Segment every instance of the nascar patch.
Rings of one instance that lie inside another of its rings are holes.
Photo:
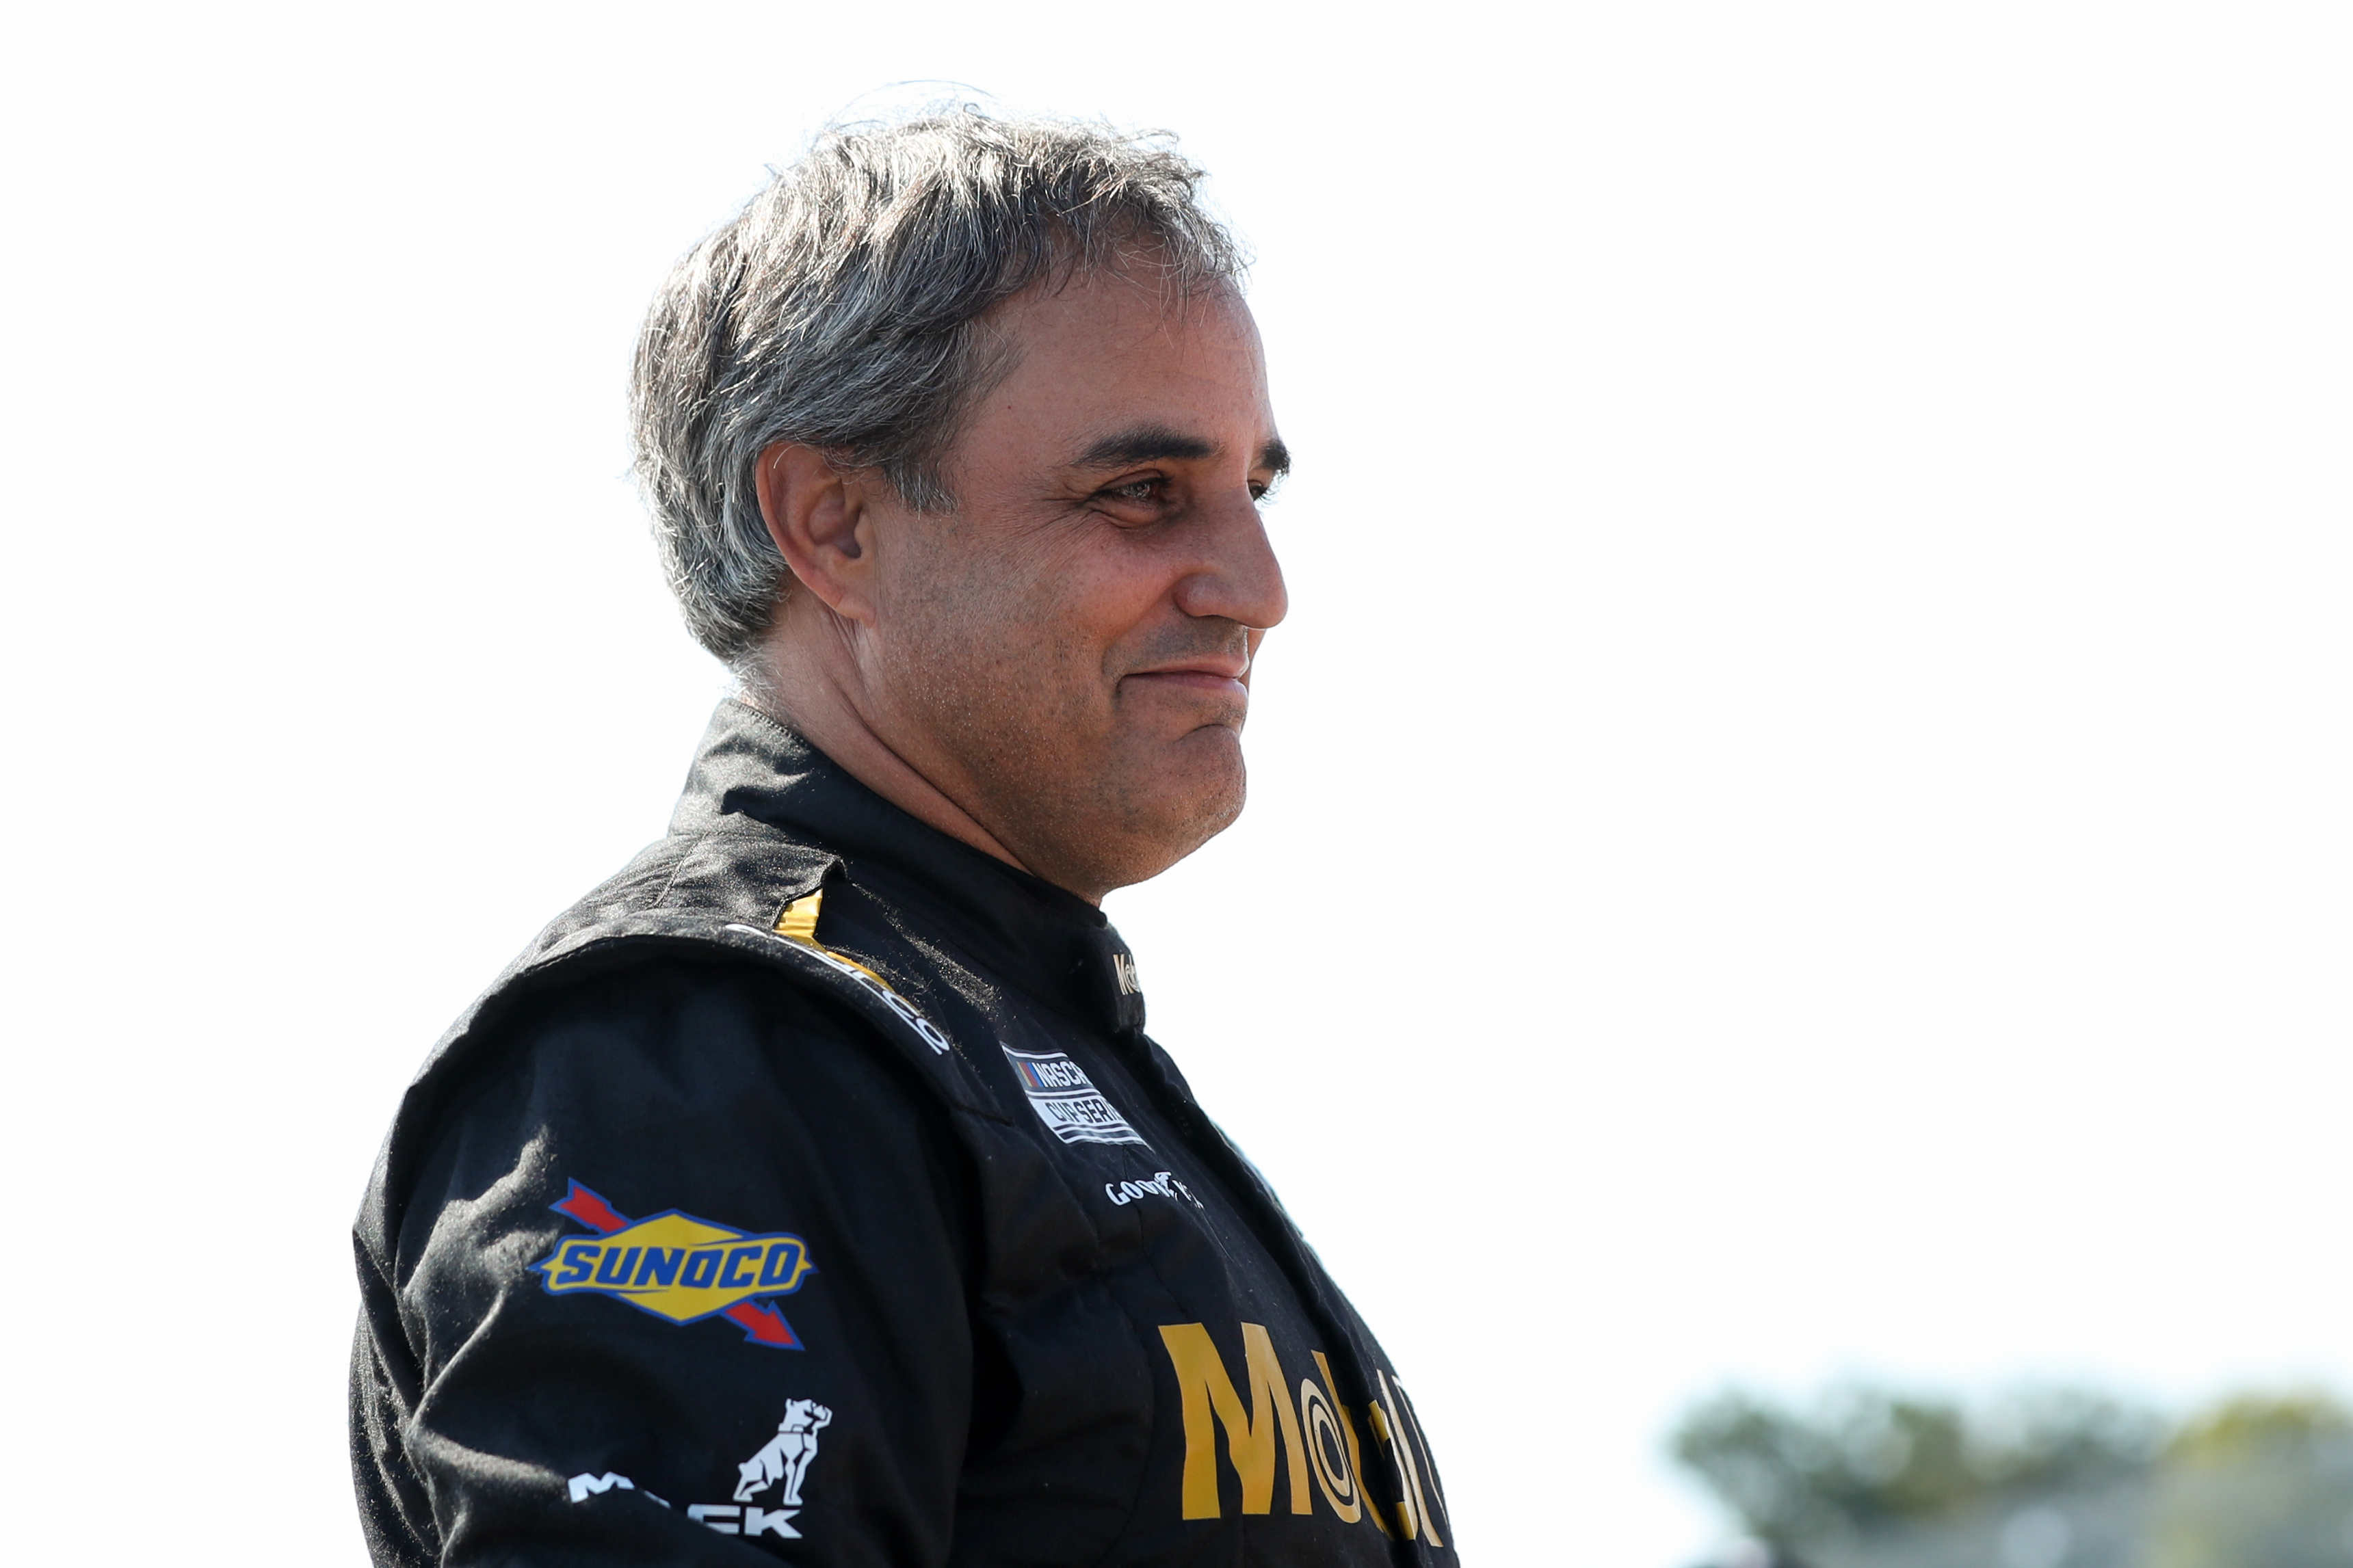
[[[1023,1052],[1000,1045],[1036,1114],[1050,1132],[1065,1144],[1082,1142],[1145,1145],[1145,1142],[1079,1067],[1064,1054]]]
[[[548,1258],[529,1266],[552,1295],[584,1293],[609,1296],[681,1326],[717,1316],[733,1321],[754,1342],[782,1349],[801,1349],[801,1342],[779,1310],[761,1298],[793,1294],[814,1269],[802,1237],[786,1233],[749,1233],[673,1210],[633,1222],[577,1181],[568,1181],[566,1198],[550,1206],[598,1234],[561,1239]]]

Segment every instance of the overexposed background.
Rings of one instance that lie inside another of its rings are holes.
[[[670,609],[626,473],[623,384],[635,324],[664,268],[833,116],[946,78],[1023,106],[1174,128],[1260,258],[1253,289],[1299,473],[1270,513],[1296,605],[1259,673],[1250,814],[1198,858],[1110,906],[1139,953],[1158,1033],[1276,1184],[1412,1380],[1473,1561],[1685,1568],[1721,1528],[1658,1453],[1676,1411],[1728,1375],[1794,1390],[1845,1370],[1957,1384],[2063,1373],[2181,1400],[2246,1379],[2353,1379],[2353,1275],[2345,1247],[2353,874],[2353,14],[2336,3],[1271,5],[26,5],[0,36],[6,235],[0,602],[11,871],[5,913],[2,1492],[26,1560],[358,1563],[341,1444],[349,1216],[400,1087],[442,1026],[540,923],[659,831],[720,680]]]

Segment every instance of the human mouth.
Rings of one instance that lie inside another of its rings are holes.
[[[1204,658],[1134,672],[1124,678],[1125,681],[1141,683],[1145,689],[1196,692],[1246,703],[1249,691],[1245,678],[1249,665],[1247,657],[1231,658]]]
[[[1127,680],[1145,683],[1152,689],[1194,690],[1240,700],[1247,699],[1248,688],[1240,679],[1207,671],[1191,670],[1143,671],[1130,676]]]

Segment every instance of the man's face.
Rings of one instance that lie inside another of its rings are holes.
[[[944,468],[959,505],[952,515],[910,513],[891,500],[870,503],[877,544],[876,619],[861,656],[874,731],[1038,874],[1090,898],[1156,874],[1231,823],[1244,802],[1243,728],[1251,662],[1262,636],[1286,611],[1282,579],[1256,507],[1287,461],[1273,424],[1256,328],[1240,300],[1223,292],[1180,301],[1153,283],[1113,273],[1018,297],[990,319],[1018,363],[972,413]]]

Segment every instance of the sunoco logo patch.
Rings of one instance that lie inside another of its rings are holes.
[[[634,1222],[622,1215],[594,1191],[570,1180],[566,1198],[550,1206],[599,1234],[560,1241],[549,1258],[530,1266],[551,1294],[593,1293],[613,1297],[676,1324],[685,1324],[717,1316],[735,1322],[754,1343],[798,1350],[802,1344],[778,1309],[755,1298],[792,1294],[814,1269],[802,1237],[784,1233],[751,1234],[673,1210]]]

